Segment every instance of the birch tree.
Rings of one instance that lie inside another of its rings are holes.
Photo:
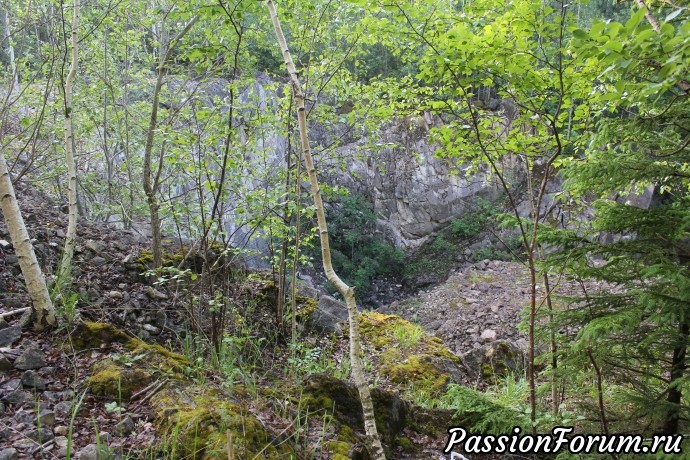
[[[68,223],[62,257],[58,274],[58,283],[64,283],[70,276],[76,237],[76,229],[78,212],[77,203],[77,179],[75,155],[75,146],[73,128],[73,87],[77,72],[78,64],[78,32],[80,0],[74,0],[73,9],[71,37],[71,63],[69,72],[63,84],[64,100],[64,140],[68,173]]]
[[[18,204],[3,151],[0,149],[0,202],[2,210],[19,263],[26,282],[27,290],[31,298],[35,329],[40,331],[47,327],[56,326],[56,320],[53,305],[49,295],[46,283],[37,259]]]
[[[324,270],[328,279],[337,289],[346,301],[349,322],[350,358],[353,379],[359,393],[363,411],[365,432],[367,436],[367,441],[373,458],[377,460],[385,459],[385,454],[376,427],[373,403],[361,360],[361,342],[359,326],[359,314],[354,294],[354,288],[347,285],[337,274],[334,270],[331,261],[327,223],[318,180],[309,144],[305,98],[298,75],[284,36],[273,0],[267,0],[267,7],[290,79],[297,109],[298,126],[303,157],[310,182],[312,196],[315,204],[320,238]]]

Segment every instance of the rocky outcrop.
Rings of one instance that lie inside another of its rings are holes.
[[[342,183],[370,198],[377,214],[379,228],[396,245],[408,248],[415,248],[426,242],[429,236],[449,225],[451,221],[471,209],[478,198],[492,200],[501,196],[498,181],[491,181],[487,172],[482,170],[466,175],[467,168],[453,160],[437,158],[438,145],[429,140],[428,126],[419,127],[405,119],[388,124],[379,132],[376,144],[386,146],[373,153],[369,146],[372,139],[363,138],[337,148],[338,158],[347,158],[349,163],[348,174],[332,175],[331,180]]]

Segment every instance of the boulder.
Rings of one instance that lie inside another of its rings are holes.
[[[324,295],[319,298],[317,308],[311,313],[311,324],[320,332],[329,333],[334,332],[338,333],[342,332],[342,323],[348,319],[347,308],[345,304],[330,296]]]
[[[504,341],[498,341],[480,346],[463,355],[462,359],[469,375],[475,379],[480,378],[489,383],[496,383],[497,378],[505,377],[510,374],[517,375],[521,374],[525,368],[525,364],[526,360],[523,351],[516,345],[510,342]]]

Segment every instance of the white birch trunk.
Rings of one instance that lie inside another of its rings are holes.
[[[58,274],[58,283],[64,283],[71,277],[71,269],[76,238],[76,230],[78,213],[77,194],[77,177],[74,150],[75,144],[73,134],[73,86],[77,71],[78,61],[78,40],[79,0],[74,0],[71,39],[71,67],[64,84],[64,140],[68,173],[68,223],[63,252]]]
[[[18,75],[15,57],[14,48],[11,39],[11,34],[9,26],[9,11],[8,13],[9,6],[5,6],[2,17],[4,33],[4,37],[7,43],[8,54],[10,62],[10,69],[12,73],[12,85],[11,89],[10,94],[19,88],[19,82]]]
[[[25,279],[27,290],[32,300],[32,307],[34,319],[34,326],[36,330],[43,330],[46,326],[51,327],[56,326],[56,320],[54,310],[42,272],[35,255],[31,241],[21,214],[3,152],[0,150],[0,202],[2,210],[19,263],[20,267]]]
[[[373,403],[361,360],[361,340],[359,326],[359,315],[354,294],[354,289],[341,280],[332,267],[327,224],[317,176],[310,149],[308,135],[305,101],[298,75],[285,39],[273,0],[268,0],[267,5],[274,28],[276,37],[282,52],[289,75],[297,107],[298,123],[303,157],[310,180],[312,196],[315,202],[325,274],[345,299],[348,312],[350,348],[350,358],[353,380],[358,390],[363,410],[365,431],[368,439],[368,445],[374,460],[385,460],[385,455],[376,427]]]

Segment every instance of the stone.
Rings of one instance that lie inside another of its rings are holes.
[[[39,414],[37,419],[38,425],[51,426],[55,424],[56,420],[56,416],[54,412],[50,410],[42,410]]]
[[[119,299],[123,299],[123,297],[124,297],[122,293],[118,291],[110,291],[107,295],[109,298],[118,300]]]
[[[487,342],[496,340],[497,334],[495,330],[489,329],[485,329],[482,333],[480,337],[483,341]]]
[[[18,458],[18,454],[16,449],[12,448],[7,448],[0,450],[0,460],[17,460]]]
[[[22,332],[20,326],[14,325],[16,326],[11,326],[0,330],[0,347],[4,347],[12,345],[15,342],[21,337]]]
[[[107,261],[106,259],[100,256],[95,256],[97,257],[94,257],[88,261],[88,264],[94,267],[99,267],[104,265],[108,262]]]
[[[157,290],[150,286],[147,286],[144,290],[144,291],[149,298],[153,300],[166,300],[168,299],[168,295]]]
[[[347,308],[345,304],[330,296],[324,295],[319,298],[317,307],[314,311],[311,316],[312,323],[317,331],[328,333],[334,332],[338,333],[342,332],[341,322],[348,320]]]
[[[45,426],[40,427],[27,433],[27,437],[41,444],[45,443],[53,439],[54,435],[51,429]]]
[[[17,406],[20,406],[29,402],[33,401],[32,395],[28,392],[21,390],[14,390],[9,392],[4,395],[3,399],[6,403]]]
[[[95,444],[89,444],[80,450],[78,454],[80,460],[109,460],[114,457],[106,446],[99,446]]]
[[[46,389],[46,382],[33,370],[28,370],[23,373],[21,380],[24,387],[33,389],[38,390],[42,390]]]
[[[68,427],[63,425],[60,425],[56,427],[55,426],[54,433],[57,435],[62,437],[67,436],[69,431]]]
[[[33,414],[27,411],[23,410],[20,410],[15,413],[14,418],[14,419],[18,424],[22,424],[29,425],[29,426],[34,425],[34,418]]]
[[[8,241],[3,239],[0,239],[0,246],[4,249],[8,249],[11,245],[12,244]]]
[[[42,351],[35,348],[29,348],[17,358],[14,363],[14,367],[21,370],[25,370],[38,369],[46,365],[45,357]]]
[[[100,254],[105,248],[105,246],[101,243],[97,242],[93,240],[87,240],[84,245],[86,249],[88,249],[95,253]]]
[[[120,436],[125,436],[129,434],[134,431],[135,425],[133,419],[129,416],[125,416],[125,418],[116,425],[115,428],[116,433]]]
[[[72,405],[72,401],[63,401],[58,403],[54,406],[54,410],[57,417],[63,420],[67,419],[71,415]]]
[[[153,335],[159,335],[161,331],[161,329],[151,324],[144,324],[143,327],[144,331],[145,330]]]
[[[59,435],[61,436],[57,436],[53,439],[54,443],[57,447],[66,447],[68,443],[68,438],[63,435]]]
[[[472,378],[480,378],[489,383],[496,383],[498,377],[505,377],[510,374],[519,375],[524,371],[526,362],[525,353],[516,345],[510,342],[502,341],[497,341],[487,345],[479,346],[462,356],[463,362],[469,374]]]
[[[3,384],[2,387],[3,390],[10,391],[16,390],[21,388],[21,379],[11,379]]]
[[[5,372],[10,370],[13,368],[12,364],[9,360],[4,354],[0,353],[0,372]]]
[[[10,326],[4,318],[0,318],[0,330],[4,329],[8,327]],[[4,289],[0,289],[0,290],[4,290]],[[0,287],[1,288],[1,285]]]
[[[109,444],[112,440],[112,436],[109,432],[105,431],[100,431],[97,436],[97,441],[98,439],[99,443],[104,443]]]

